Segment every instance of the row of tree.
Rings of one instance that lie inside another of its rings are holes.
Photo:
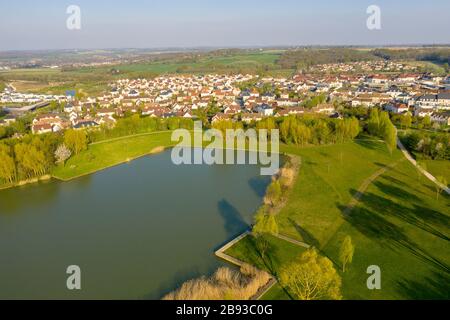
[[[6,139],[0,143],[0,182],[7,183],[13,183],[18,181],[30,179],[42,176],[50,172],[51,168],[56,164],[63,163],[73,154],[77,154],[87,148],[88,141],[86,132],[83,130],[68,130],[62,135],[58,134],[34,135],[27,135],[20,139]]]
[[[303,146],[309,144],[322,144],[339,143],[351,140],[357,137],[360,132],[360,128],[359,121],[355,118],[338,119],[320,118],[288,117],[286,117],[279,125],[281,139],[285,143],[290,144],[294,144]]]

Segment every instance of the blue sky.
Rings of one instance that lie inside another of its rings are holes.
[[[260,1],[252,0],[183,0],[130,0],[124,1],[88,0],[0,0],[0,50],[95,48],[140,48],[209,46],[222,47],[287,45],[362,45],[436,43],[450,43],[450,0],[379,0],[317,0],[313,1],[293,0]],[[81,30],[71,31],[66,28],[66,8],[73,3],[81,8]],[[374,4],[381,8],[382,30],[371,31],[366,28],[367,7]]]

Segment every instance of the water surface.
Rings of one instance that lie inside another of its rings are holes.
[[[53,181],[0,191],[0,299],[25,299],[157,299],[183,282],[197,276],[210,273],[223,263],[212,254],[221,245],[246,229],[251,222],[253,214],[260,204],[270,178],[260,176],[259,167],[254,165],[218,166],[197,165],[185,166],[174,166],[170,159],[170,151],[147,157],[88,176],[68,182]],[[82,291],[69,291],[66,287],[66,268],[70,265],[79,265],[82,272]]]

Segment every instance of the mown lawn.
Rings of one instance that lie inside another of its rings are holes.
[[[432,175],[436,177],[443,176],[447,180],[449,187],[450,185],[450,161],[448,160],[425,160],[426,165],[427,167],[427,171],[429,171]]]
[[[260,269],[266,270],[274,274],[278,273],[280,269],[286,262],[294,259],[303,253],[307,249],[283,240],[282,240],[270,235],[264,236],[265,239],[269,244],[268,248],[264,255],[264,260],[257,246],[255,236],[249,235],[244,238],[226,251],[225,253],[247,263],[251,264]]]
[[[365,140],[341,145],[301,148],[283,146],[281,151],[297,154],[302,157],[302,164],[299,175],[287,205],[278,216],[279,229],[281,233],[311,244],[320,249],[321,253],[331,259],[341,274],[343,281],[342,293],[345,299],[450,299],[450,197],[442,195],[437,201],[434,185],[423,177],[419,179],[416,169],[407,161],[401,161],[392,169],[383,174],[371,183],[355,208],[346,217],[343,213],[352,196],[364,181],[386,165],[402,159],[399,150],[390,155],[383,143]],[[345,235],[350,235],[356,247],[353,263],[349,267],[346,273],[342,273],[338,257],[339,247]],[[371,264],[381,267],[382,289],[373,291],[367,289],[366,282],[369,275],[365,272]],[[278,285],[268,292],[262,299],[289,299],[283,289]],[[289,253],[283,254],[277,251],[275,260],[277,269],[290,262],[292,258]],[[255,257],[251,246],[238,243],[240,256]],[[229,252],[233,253],[234,247]]]
[[[279,214],[278,219],[280,229],[286,235],[306,242],[318,247],[323,246],[344,221],[339,206],[346,206],[351,199],[354,190],[358,189],[363,182],[374,173],[387,165],[397,161],[403,156],[396,150],[391,156],[383,142],[366,140],[336,145],[301,148],[289,146],[280,149],[285,152],[301,155],[302,161],[300,173],[287,204]]]
[[[343,290],[345,298],[356,299],[450,299],[450,197],[443,195],[436,201],[435,187],[429,180],[417,177],[416,170],[409,162],[404,162],[393,170],[383,175],[370,186],[358,205],[347,218],[323,250],[330,258],[337,261],[339,245],[345,235],[350,235],[356,245],[356,250],[353,263],[343,277]],[[382,290],[371,291],[366,288],[367,275],[366,270],[369,265],[378,265],[382,270]]]
[[[269,246],[263,258],[256,244],[256,239],[250,235],[244,238],[225,252],[227,254],[245,262],[267,271],[273,274],[277,274],[284,265],[300,256],[306,249],[269,235],[263,237],[268,241]],[[291,299],[288,293],[278,284],[276,284],[260,299],[265,300],[287,300]]]
[[[131,137],[89,145],[88,150],[84,151],[68,160],[64,167],[62,166],[56,167],[52,173],[53,176],[59,179],[68,180],[83,175],[93,173],[99,170],[107,168],[150,153],[154,149],[161,146],[165,147],[175,145],[171,141],[171,132],[158,132],[149,134]]]

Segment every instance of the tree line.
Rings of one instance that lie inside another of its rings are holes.
[[[86,149],[88,142],[87,133],[83,130],[76,130],[70,129],[61,134],[27,135],[20,139],[6,139],[0,142],[0,182],[5,183],[15,183],[19,181],[38,178],[49,173],[54,166],[64,162],[73,154],[77,154]]]
[[[420,155],[420,157],[425,159],[442,160],[450,160],[450,136],[445,133],[435,133],[413,130],[415,131],[409,131],[400,135],[400,138],[404,144],[407,149],[411,152],[416,155]]]

